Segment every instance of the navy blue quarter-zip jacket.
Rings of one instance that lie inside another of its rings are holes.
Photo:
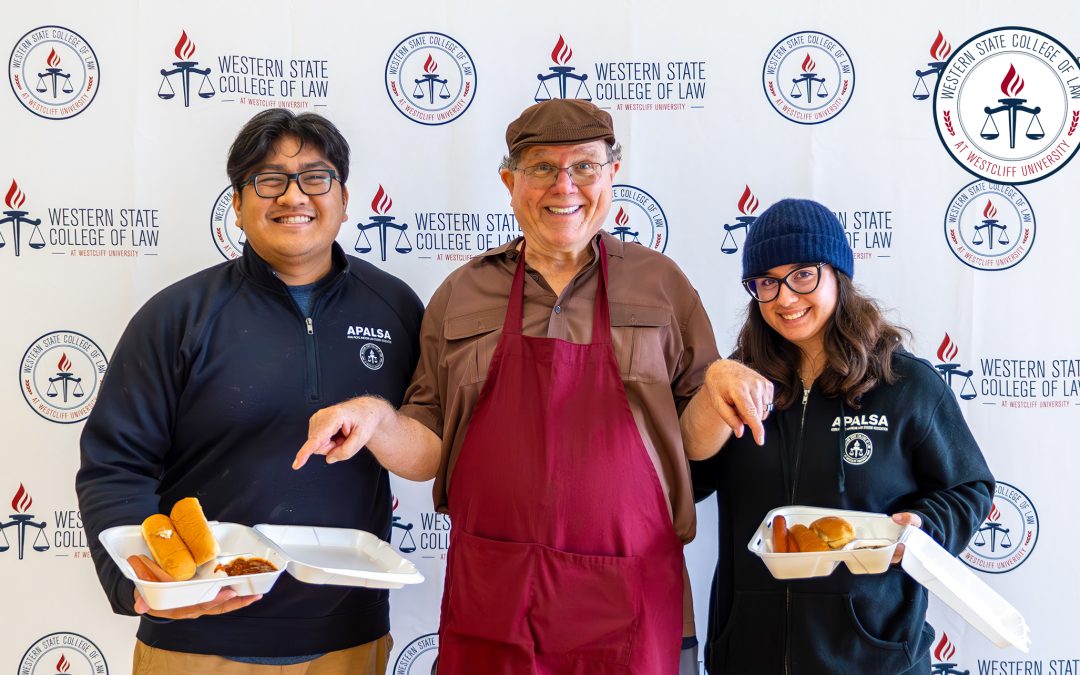
[[[330,466],[318,460],[295,472],[290,465],[306,438],[309,417],[320,408],[363,394],[375,394],[398,406],[418,359],[422,303],[406,284],[366,262],[349,256],[334,244],[332,272],[315,286],[310,314],[305,315],[266,262],[247,245],[241,258],[208,268],[159,292],[135,314],[116,348],[95,407],[81,437],[82,464],[75,481],[81,512],[100,580],[115,612],[133,615],[133,584],[124,577],[97,540],[100,532],[114,525],[136,525],[153,513],[168,513],[178,499],[197,495],[209,519],[251,525],[260,523],[358,528],[387,539],[391,529],[391,497],[387,473],[365,449],[349,461]],[[386,591],[302,584],[284,572],[266,597],[243,609],[218,616],[167,622],[141,621],[137,636],[146,644],[173,651],[234,656],[287,656],[316,654],[355,646],[381,637],[390,630]]]
[[[719,557],[711,602],[706,663],[712,675],[821,675],[831,673],[878,675],[928,672],[933,631],[926,622],[927,591],[895,565],[883,574],[852,575],[843,564],[827,577],[786,581],[777,580],[746,546],[770,509],[793,504],[890,514],[913,511],[923,519],[922,529],[953,554],[961,552],[990,510],[995,482],[951,392],[930,364],[907,353],[896,353],[892,362],[899,379],[894,385],[879,385],[862,397],[859,411],[812,390],[786,409],[773,412],[766,421],[765,447],[757,446],[748,433],[741,439],[732,437],[713,459],[690,463],[699,500],[716,491],[719,511]]]

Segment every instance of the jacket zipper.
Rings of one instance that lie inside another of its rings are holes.
[[[810,388],[804,388],[802,402],[802,408],[798,438],[796,448],[796,454],[793,474],[790,503],[794,504],[797,492],[799,462],[803,440],[803,434],[808,400],[810,393]],[[785,674],[790,673],[790,644],[791,622],[790,618],[791,602],[791,596],[790,583],[787,583],[785,591],[785,621],[786,625],[785,638],[785,659],[784,670]]]
[[[305,347],[307,367],[308,397],[308,401],[316,401],[320,399],[319,384],[319,374],[317,364],[316,346],[313,321],[312,317],[305,317],[306,330]],[[314,306],[311,313],[314,314]]]

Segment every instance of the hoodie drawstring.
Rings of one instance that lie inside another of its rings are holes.
[[[845,469],[844,465],[846,429],[845,416],[845,409],[842,396],[840,399],[840,423],[839,448],[838,490],[841,494],[845,492]]]

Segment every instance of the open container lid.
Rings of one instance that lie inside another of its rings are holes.
[[[1023,617],[1014,607],[924,532],[916,528],[908,528],[902,539],[906,549],[900,564],[904,571],[926,588],[996,645],[1000,647],[1012,645],[1026,653],[1030,646],[1030,630]]]

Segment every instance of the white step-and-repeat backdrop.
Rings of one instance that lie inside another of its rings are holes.
[[[536,99],[586,97],[611,112],[626,153],[607,227],[617,235],[671,255],[698,287],[726,352],[748,300],[738,283],[741,245],[758,212],[781,197],[806,195],[829,205],[844,223],[856,256],[856,280],[914,332],[914,351],[931,361],[951,384],[999,482],[992,512],[961,558],[1024,613],[1034,633],[1032,653],[996,648],[944,606],[932,606],[934,673],[1078,673],[1075,505],[1080,388],[1075,251],[1080,250],[1079,205],[1080,73],[1071,49],[1080,49],[1080,9],[1075,3],[941,2],[868,3],[558,2],[527,6],[503,2],[143,2],[129,1],[6,3],[0,38],[9,86],[0,91],[0,285],[5,326],[0,337],[0,439],[0,673],[118,673],[128,671],[136,620],[111,614],[92,568],[73,489],[79,436],[128,317],[155,291],[193,272],[238,255],[243,241],[234,223],[224,165],[227,146],[247,118],[269,106],[319,112],[334,120],[352,142],[351,210],[339,238],[343,247],[405,279],[425,300],[453,268],[518,231],[497,173],[506,123]],[[428,581],[393,593],[394,675],[427,673],[436,654],[438,613],[450,522],[432,510],[429,486],[397,480],[392,545],[418,564]],[[716,544],[714,506],[706,502],[689,556],[702,635]]]

